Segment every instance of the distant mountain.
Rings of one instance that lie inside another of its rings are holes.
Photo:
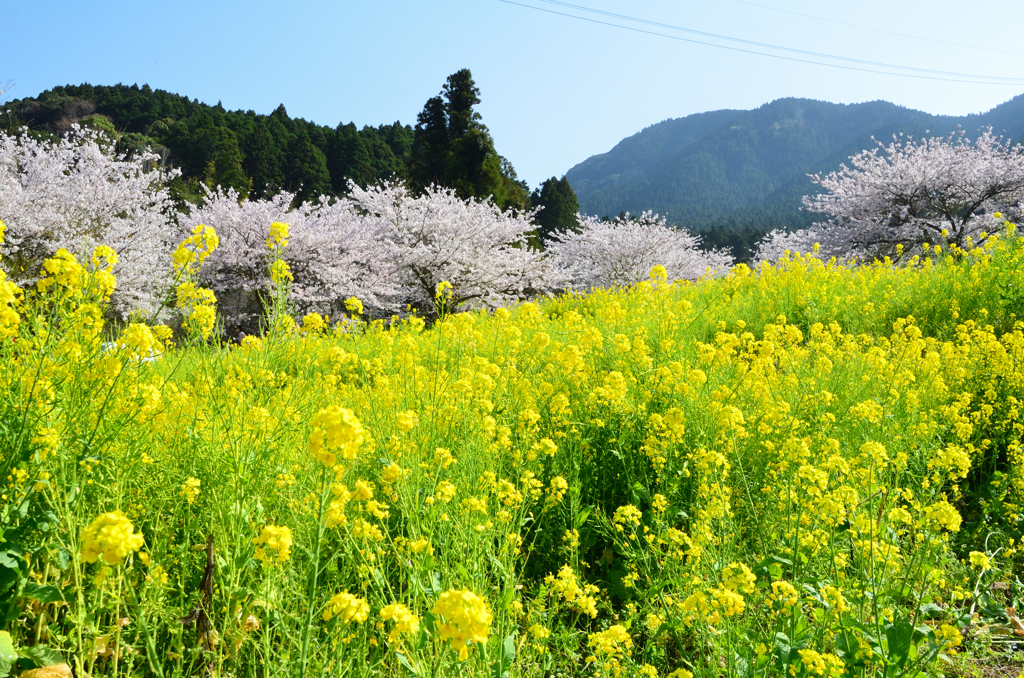
[[[660,122],[620,142],[610,151],[590,158],[570,169],[566,175],[585,214],[614,216],[625,210],[634,214],[651,209],[673,222],[698,231],[749,230],[761,231],[779,227],[802,228],[813,222],[816,216],[801,210],[801,197],[816,190],[806,174],[834,171],[852,155],[873,145],[872,136],[885,143],[899,133],[916,137],[946,135],[961,126],[971,138],[988,126],[1009,139],[1024,141],[1024,94],[985,113],[959,117],[933,115],[880,101],[849,105],[794,98],[780,99],[750,111],[720,110]]]

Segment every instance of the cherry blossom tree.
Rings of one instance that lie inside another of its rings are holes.
[[[399,286],[390,275],[394,266],[387,243],[382,239],[379,225],[359,214],[351,200],[341,199],[331,203],[325,195],[318,203],[304,203],[296,209],[289,208],[296,196],[286,192],[258,200],[241,201],[234,190],[223,191],[218,189],[207,192],[202,206],[192,209],[182,221],[189,226],[202,223],[214,228],[221,240],[221,246],[211,257],[204,271],[203,282],[217,293],[222,312],[231,322],[251,324],[261,312],[270,287],[268,268],[273,256],[267,244],[270,225],[275,222],[289,223],[289,239],[281,254],[292,271],[291,300],[299,311],[335,314],[341,311],[344,299],[355,295],[369,309],[392,311]]]
[[[364,189],[350,184],[350,195],[356,206],[375,225],[371,230],[380,233],[382,249],[393,262],[392,277],[401,286],[399,300],[425,311],[432,309],[438,284],[446,280],[451,286],[449,308],[455,309],[461,305],[492,306],[541,294],[563,285],[566,280],[544,254],[529,247],[527,238],[535,228],[531,221],[532,214],[499,209],[492,200],[460,199],[454,190],[432,186],[416,197],[403,184],[393,183]]]
[[[62,247],[85,262],[97,245],[108,245],[119,255],[114,271],[118,284],[111,301],[111,311],[123,318],[132,310],[152,310],[159,302],[169,283],[171,249],[177,239],[171,201],[164,183],[176,173],[160,170],[157,155],[147,152],[125,157],[112,152],[110,141],[97,133],[76,128],[58,142],[0,133],[0,217],[7,225],[6,239],[0,251],[0,260],[18,284],[32,283],[38,276],[39,266]]]
[[[665,266],[669,279],[696,280],[706,275],[720,273],[732,265],[733,257],[720,250],[702,251],[699,238],[682,229],[668,226],[666,219],[645,211],[639,218],[621,217],[611,221],[602,221],[593,217],[578,216],[579,231],[556,234],[546,248],[559,268],[569,276],[572,286],[579,289],[630,284],[648,279],[652,268],[657,265]]]
[[[811,179],[825,190],[822,194],[804,197],[805,209],[827,215],[829,219],[799,233],[772,232],[763,240],[756,259],[776,259],[786,250],[807,252],[818,242],[822,257],[872,258],[913,252],[925,243],[963,247],[983,242],[984,234],[992,232],[991,214],[998,211],[1020,213],[1016,206],[1024,200],[1024,146],[1013,146],[988,130],[971,143],[962,131],[944,138],[936,137],[917,141],[895,137],[892,143],[864,151],[850,158],[850,163],[827,175],[811,175]]]

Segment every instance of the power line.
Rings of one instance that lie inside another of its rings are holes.
[[[597,24],[670,39],[744,53],[803,63],[840,69],[902,77],[940,81],[995,85],[1024,85],[1024,79],[999,78],[992,76],[975,76],[950,72],[947,74],[959,77],[940,77],[907,73],[902,73],[834,64],[734,47],[677,36],[614,23],[508,0],[499,0],[504,3]],[[876,63],[835,56],[821,54],[738,39],[649,21],[580,7],[583,10],[622,18],[640,23],[660,26],[688,32],[775,49],[800,53],[832,59],[864,63],[871,65]],[[878,66],[943,74],[947,72],[883,64]],[[555,3],[551,0],[539,0],[567,6],[569,3]],[[986,80],[1005,80],[1005,82],[984,81]]]
[[[793,15],[833,24],[866,30],[888,35],[938,44],[994,53],[1017,56],[1024,56],[1024,53],[996,49],[974,45],[958,43],[896,32],[874,27],[850,23],[774,7],[746,0],[732,0],[738,3],[761,8],[771,11]]]
[[[964,78],[992,80],[1016,84],[1024,84],[1024,79],[953,72],[904,66],[833,55],[775,45],[717,34],[605,11],[572,4],[563,0],[537,0],[550,4],[653,26],[670,29],[722,40],[816,57],[848,62],[883,68],[892,68],[930,74]]]

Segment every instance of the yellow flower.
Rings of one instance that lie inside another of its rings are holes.
[[[322,617],[325,622],[336,617],[346,624],[352,622],[363,623],[368,617],[370,608],[366,600],[345,592],[332,596],[324,610]]]
[[[845,612],[848,608],[848,604],[840,589],[830,585],[826,585],[821,588],[821,593],[822,597],[828,605],[838,613]]]
[[[0,268],[0,339],[17,336],[21,319],[18,312],[22,296],[22,290],[16,285],[6,280],[6,273]]]
[[[172,260],[175,271],[179,275],[193,272],[195,265],[203,262],[219,245],[219,239],[213,228],[200,224],[193,228],[192,233],[180,243],[172,255]]]
[[[733,562],[724,569],[722,573],[722,586],[729,591],[737,591],[743,593],[750,594],[754,592],[756,577],[745,564]]]
[[[363,303],[357,298],[353,296],[344,301],[344,305],[347,311],[352,315],[361,315],[364,311]]]
[[[308,335],[319,335],[326,331],[327,327],[327,323],[323,316],[317,313],[309,313],[303,317],[302,323],[303,329]]]
[[[354,487],[354,491],[351,496],[351,498],[357,501],[366,501],[372,499],[373,495],[373,491],[372,484],[369,484],[362,480],[356,480]]]
[[[77,261],[73,254],[62,248],[57,250],[54,256],[45,260],[42,269],[42,277],[37,283],[37,291],[43,292],[55,285],[59,288],[63,288],[63,294],[70,296],[83,289],[87,281],[87,276],[85,270]]]
[[[58,431],[52,428],[41,428],[31,440],[31,443],[38,446],[36,452],[38,461],[43,461],[51,454],[56,452],[60,443],[60,437]]]
[[[597,586],[587,584],[581,587],[578,582],[574,572],[569,565],[563,565],[557,575],[548,575],[543,582],[550,587],[551,592],[573,606],[577,610],[593,618],[597,616],[596,600],[595,596],[598,592]]]
[[[404,478],[407,472],[397,463],[392,463],[383,469],[381,473],[381,481],[388,485],[392,485],[398,482]]]
[[[143,546],[144,540],[141,534],[135,534],[132,522],[122,511],[119,510],[99,515],[82,533],[82,560],[87,563],[94,563],[101,558],[108,565],[116,565],[132,552],[137,551]]]
[[[278,285],[288,282],[293,281],[293,276],[289,265],[282,259],[277,259],[270,265],[270,276],[272,281]]]
[[[409,410],[398,413],[396,421],[397,421],[397,427],[400,431],[407,432],[412,430],[419,422],[418,414],[412,410]]]
[[[772,593],[770,597],[773,601],[778,602],[782,608],[787,608],[796,605],[799,601],[799,595],[796,589],[790,582],[783,580],[772,582],[771,589]]]
[[[665,267],[661,265],[657,265],[652,267],[650,271],[649,276],[652,281],[659,282],[663,282],[667,280],[667,271]]]
[[[633,643],[631,637],[624,626],[616,624],[603,631],[588,635],[588,647],[592,649],[595,655],[607,657],[614,657],[621,654],[629,654]]]
[[[923,513],[926,522],[935,527],[939,527],[952,532],[958,531],[962,522],[962,518],[955,508],[944,499],[925,508]]]
[[[960,646],[962,642],[962,635],[958,629],[948,624],[942,624],[935,631],[935,635],[940,644],[945,645],[950,645],[954,647]]]
[[[456,459],[451,453],[449,449],[439,447],[435,449],[434,458],[434,463],[444,469],[446,469],[453,464],[456,463]]]
[[[160,352],[160,345],[157,338],[149,327],[140,323],[130,323],[124,331],[118,341],[118,347],[127,350],[128,355],[133,359],[140,359],[148,357]]]
[[[442,481],[438,483],[436,490],[436,497],[445,503],[449,503],[454,497],[457,491],[457,487],[449,481]]]
[[[200,493],[201,480],[190,476],[182,485],[178,496],[184,497],[189,504],[194,504]]]
[[[642,512],[633,505],[626,505],[618,508],[613,515],[613,522],[619,532],[623,532],[625,526],[631,526],[635,527],[639,525],[642,518]]]
[[[419,617],[412,612],[409,608],[400,603],[392,603],[381,609],[380,614],[381,619],[386,622],[391,621],[394,625],[388,636],[389,642],[394,643],[398,640],[401,634],[412,636],[419,631]]]
[[[562,476],[555,476],[551,479],[548,491],[549,495],[548,500],[549,504],[556,504],[560,502],[568,488],[568,483]]]
[[[551,634],[550,630],[540,624],[534,624],[528,628],[528,633],[536,640],[543,640],[549,638]]]
[[[436,289],[435,298],[439,301],[446,301],[451,299],[453,295],[453,286],[447,281],[442,281],[437,284]]]
[[[94,269],[99,270],[104,270],[108,272],[112,272],[113,268],[118,262],[119,258],[116,252],[108,246],[104,245],[100,245],[95,248],[91,259],[91,263]]]
[[[710,603],[712,610],[712,614],[708,619],[709,623],[715,624],[720,622],[722,618],[726,618],[738,615],[743,613],[745,609],[745,602],[742,596],[735,591],[722,588],[716,588],[712,593]]]
[[[206,305],[194,307],[187,317],[187,324],[190,330],[196,335],[204,339],[208,338],[212,331],[216,321],[216,311],[212,306]]]
[[[430,613],[443,617],[445,621],[439,628],[440,635],[443,640],[450,640],[453,648],[457,651],[459,660],[464,662],[468,657],[468,646],[473,643],[485,644],[490,631],[490,624],[492,620],[490,609],[486,601],[470,590],[450,590],[442,593]]]
[[[278,251],[287,247],[289,238],[289,223],[273,222],[270,227],[269,231],[270,235],[266,241],[267,247],[274,251]]]
[[[409,543],[409,551],[415,554],[426,553],[431,556],[434,551],[428,539],[418,539],[420,540],[413,541]]]
[[[262,529],[260,535],[253,541],[257,547],[255,551],[255,559],[260,561],[267,567],[286,562],[290,557],[290,550],[292,543],[292,531],[286,526],[265,525]],[[276,555],[266,553],[268,549],[276,553]]]
[[[844,667],[843,661],[835,655],[831,654],[823,655],[813,650],[798,650],[802,662],[809,674],[822,677],[829,676],[837,678],[842,675]]]
[[[990,570],[992,567],[990,558],[984,553],[976,551],[972,551],[969,555],[970,562],[972,566],[982,571],[982,572]]]
[[[312,420],[313,430],[309,435],[308,442],[310,450],[315,457],[327,466],[332,466],[336,463],[337,453],[347,460],[356,460],[358,451],[364,440],[364,431],[362,425],[351,410],[333,405],[319,411]]]

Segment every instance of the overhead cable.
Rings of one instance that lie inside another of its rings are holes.
[[[903,69],[914,72],[905,73],[851,66],[764,52],[697,40],[615,23],[509,0],[499,0],[504,3],[538,11],[644,34],[750,54],[797,62],[842,69],[902,77],[962,83],[1023,86],[1024,79],[968,74],[895,65],[824,54],[730,37],[597,10],[554,0],[536,0],[548,3],[650,25],[756,46],[812,56],[885,68]]]

